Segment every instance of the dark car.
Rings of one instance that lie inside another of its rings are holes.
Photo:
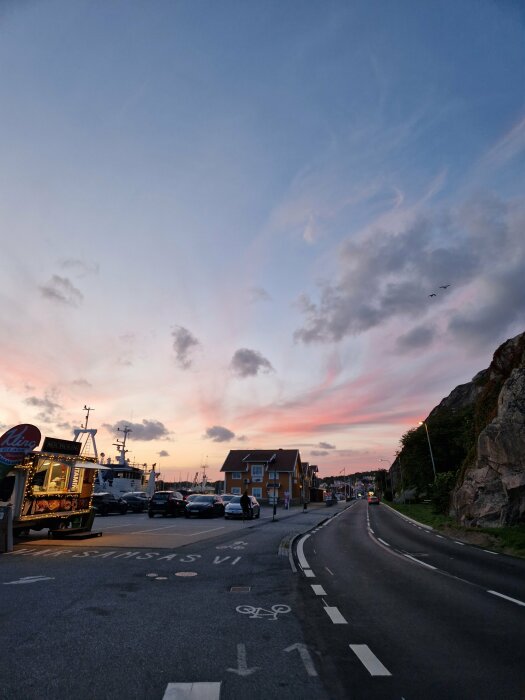
[[[184,514],[186,504],[181,493],[177,491],[168,490],[164,491],[158,491],[154,493],[149,502],[148,509],[148,516],[151,518],[158,513],[164,517],[170,516],[175,517]]]
[[[223,516],[225,507],[221,497],[214,495],[205,495],[203,494],[198,496],[186,505],[185,514],[187,518],[194,516],[201,517]]]
[[[148,509],[149,498],[146,492],[139,491],[135,492],[130,492],[122,494],[122,499],[127,503],[132,512],[143,512]]]
[[[241,496],[236,495],[232,497],[226,505],[224,515],[225,519],[236,518],[243,518],[244,515],[241,503]],[[260,504],[254,496],[248,496],[250,500],[250,511],[248,517],[251,518],[260,518]]]
[[[372,504],[379,505],[380,501],[379,497],[375,495],[369,495],[367,500],[369,505]]]
[[[110,513],[116,513],[125,514],[128,510],[128,504],[121,498],[115,496],[109,492],[93,493],[92,504],[96,513],[103,516],[106,516]]]

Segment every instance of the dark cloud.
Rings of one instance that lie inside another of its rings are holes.
[[[166,457],[170,456],[168,451],[164,450],[161,450],[158,454],[159,457]]]
[[[128,421],[122,420],[114,424],[105,424],[102,426],[112,433],[118,433],[118,429],[122,430],[127,425],[131,430],[128,439],[138,441],[148,441],[162,439],[168,437],[170,433],[161,421],[143,419],[141,423],[133,423]]]
[[[191,365],[192,361],[189,356],[191,349],[199,345],[199,341],[195,338],[189,330],[178,325],[172,332],[173,340],[173,347],[175,352],[177,364],[184,369],[188,369]]]
[[[457,312],[450,325],[451,332],[458,333],[463,327],[466,333],[481,331],[484,324],[501,331],[525,314],[523,291],[516,307],[519,278],[525,279],[525,238],[523,234],[524,214],[516,204],[505,203],[489,194],[471,201],[458,211],[421,218],[400,233],[377,231],[361,241],[348,241],[341,250],[339,280],[321,285],[317,302],[304,295],[299,299],[299,307],[306,321],[294,334],[296,340],[305,343],[336,342],[347,336],[358,335],[388,320],[409,318],[414,319],[439,310],[445,300],[449,303],[452,294],[460,288],[475,282],[474,290],[480,285],[495,285],[498,297],[481,312],[474,307]],[[430,332],[419,331],[401,338],[400,347],[407,347],[411,343],[430,341]],[[443,284],[451,284],[450,288],[444,291],[438,287]],[[436,298],[429,299],[430,292],[437,292]]]
[[[228,442],[235,438],[235,434],[227,428],[220,426],[214,426],[207,429],[206,432],[205,437],[215,442]]]
[[[329,450],[336,449],[335,445],[330,444],[325,442],[320,442],[318,445],[318,447],[324,450]]]
[[[50,281],[45,285],[39,287],[43,297],[56,302],[76,307],[80,305],[83,300],[83,295],[71,282],[68,278],[53,275]]]
[[[429,326],[417,326],[405,334],[398,337],[397,342],[398,349],[402,351],[422,348],[430,345],[435,336],[435,329]]]
[[[267,373],[273,371],[271,363],[258,352],[245,348],[241,348],[235,352],[231,362],[231,366],[232,370],[237,376],[242,377],[254,376],[261,372]]]
[[[40,421],[46,423],[52,423],[56,421],[58,416],[58,412],[62,407],[48,396],[47,395],[43,398],[32,396],[25,399],[24,403],[29,406],[35,407],[43,409],[36,414],[36,418]]]
[[[326,456],[330,454],[328,451],[318,450],[312,450],[311,452],[310,450],[310,455],[315,456]]]

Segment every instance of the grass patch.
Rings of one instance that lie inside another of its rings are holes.
[[[423,524],[429,525],[449,536],[466,542],[518,557],[525,558],[525,524],[495,528],[472,528],[459,526],[454,518],[434,513],[431,504],[400,504],[388,503],[389,506],[403,514]]]

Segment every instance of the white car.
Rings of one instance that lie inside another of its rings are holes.
[[[225,519],[236,518],[243,518],[243,512],[240,500],[242,496],[234,496],[225,507],[224,515]],[[252,518],[260,518],[260,506],[257,500],[254,496],[249,496],[251,505],[251,511],[249,517]]]

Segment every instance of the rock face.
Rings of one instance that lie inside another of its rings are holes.
[[[480,430],[477,441],[477,452],[472,463],[465,467],[452,497],[453,511],[463,525],[496,526],[515,524],[525,521],[525,332],[501,345],[496,352],[489,368],[475,377],[472,383],[476,388],[467,391],[464,384],[455,390],[461,389],[461,395],[475,402]]]

